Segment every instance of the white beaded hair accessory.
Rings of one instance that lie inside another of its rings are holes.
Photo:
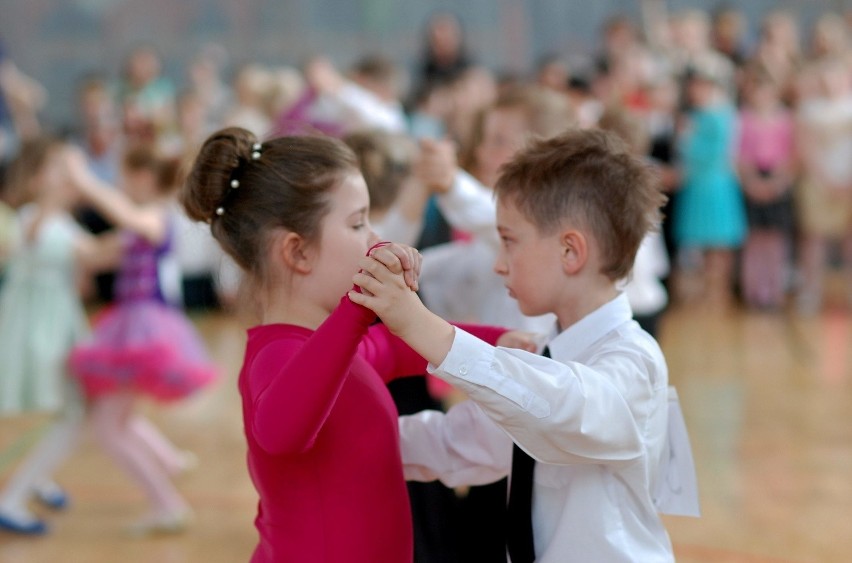
[[[255,143],[252,145],[251,160],[255,161],[261,158],[262,143]],[[238,189],[241,185],[238,179],[232,177],[229,183],[230,188],[234,190]],[[215,209],[215,215],[220,217],[224,215],[225,211],[224,205],[221,205]],[[237,166],[232,174],[237,174],[242,166]],[[223,200],[227,200],[228,195],[226,194]]]

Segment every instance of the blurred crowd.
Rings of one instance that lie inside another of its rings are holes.
[[[794,13],[780,10],[764,14],[761,21],[748,21],[738,9],[666,11],[664,2],[646,0],[638,20],[615,14],[602,25],[599,42],[586,53],[544,53],[525,74],[478,65],[475,46],[466,39],[462,22],[451,13],[436,13],[426,25],[420,59],[410,68],[391,53],[365,54],[343,69],[327,56],[315,56],[297,68],[251,63],[232,68],[225,48],[204,44],[180,76],[165,76],[162,54],[151,44],[130,49],[119,72],[88,73],[76,83],[77,112],[74,124],[45,123],[39,117],[51,94],[14,64],[14,54],[0,50],[0,162],[9,170],[23,145],[48,133],[60,134],[83,150],[94,175],[121,190],[135,165],[127,157],[143,146],[159,159],[189,162],[208,134],[226,126],[244,127],[264,139],[287,134],[323,133],[343,137],[358,154],[372,197],[371,219],[380,235],[434,250],[424,266],[424,299],[447,317],[486,322],[508,319],[494,295],[487,249],[494,225],[487,201],[500,168],[530,135],[548,136],[570,127],[600,127],[614,131],[659,174],[661,188],[670,195],[660,236],[643,247],[629,289],[636,314],[654,319],[672,298],[726,306],[739,300],[750,307],[777,311],[790,304],[803,315],[818,312],[827,299],[825,275],[835,269],[852,276],[852,101],[850,21],[829,12],[803,30]],[[189,308],[232,304],[237,295],[237,276],[205,229],[184,218],[175,203],[175,251],[180,299]],[[6,173],[0,210],[0,258],[11,252],[15,213],[28,200]],[[95,211],[80,204],[74,216],[94,234],[109,230],[112,225]],[[109,300],[111,283],[102,273],[85,287],[87,297]]]

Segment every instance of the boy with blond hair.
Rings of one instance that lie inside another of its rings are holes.
[[[510,474],[507,547],[512,563],[582,561],[673,561],[672,546],[657,510],[665,508],[663,484],[679,476],[667,473],[670,450],[668,377],[665,359],[657,343],[632,320],[628,300],[618,289],[618,282],[630,274],[636,252],[646,233],[657,228],[664,199],[650,170],[613,135],[597,130],[574,131],[530,144],[505,167],[496,187],[497,227],[502,244],[494,267],[525,315],[556,314],[557,323],[542,356],[488,345],[429,312],[401,278],[373,259],[364,259],[354,282],[366,291],[349,298],[376,311],[388,327],[430,362],[429,371],[458,387],[473,400],[452,408],[448,414],[427,412],[400,420],[407,477],[419,480],[440,479],[448,484],[479,484]]]

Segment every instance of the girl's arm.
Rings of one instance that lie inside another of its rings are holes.
[[[268,346],[256,357],[250,368],[250,381],[260,381],[261,385],[249,389],[254,415],[251,422],[255,438],[264,450],[275,454],[304,452],[312,446],[331,412],[347,376],[361,340],[377,316],[372,311],[355,304],[345,295],[333,312],[304,343],[294,343],[288,347]],[[389,243],[380,243],[368,250],[368,256],[374,253],[384,257],[385,261],[395,260],[393,271],[403,280],[410,279],[406,288],[416,286],[416,275],[419,271],[420,257],[416,250]],[[289,358],[282,366],[282,358]]]
[[[272,454],[294,454],[303,452],[311,448],[330,414],[349,373],[351,364],[361,339],[375,318],[375,314],[344,297],[334,311],[305,342],[280,345],[268,345],[256,358],[250,366],[249,381],[268,380],[267,384],[250,390],[254,416],[251,421],[254,436],[261,448]]]
[[[117,226],[134,232],[156,245],[162,242],[167,237],[167,223],[165,210],[159,206],[141,206],[134,203],[122,192],[97,178],[90,170],[83,154],[79,149],[68,149],[66,164],[69,179],[82,196],[110,221]]]

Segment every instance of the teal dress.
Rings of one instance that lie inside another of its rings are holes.
[[[734,108],[726,103],[693,111],[690,115],[690,127],[681,140],[681,156],[683,175],[682,189],[677,196],[673,215],[674,235],[679,246],[687,248],[735,248],[740,246],[745,238],[747,227],[744,198],[735,172],[733,155],[737,134],[737,118]]]
[[[30,411],[56,411],[63,407],[68,392],[69,380],[65,367],[69,348],[88,334],[88,324],[76,287],[74,252],[74,242],[81,233],[81,229],[67,213],[45,217],[34,239],[29,241],[23,237],[11,256],[5,271],[5,281],[0,292],[0,357],[2,361],[0,372],[0,416]],[[26,206],[19,214],[21,232],[25,232],[37,215],[35,206]]]

